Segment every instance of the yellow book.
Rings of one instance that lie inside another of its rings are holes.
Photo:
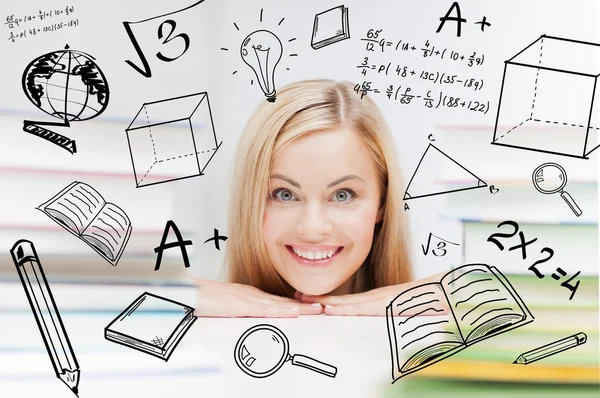
[[[489,380],[508,382],[562,383],[569,384],[600,384],[600,368],[596,366],[533,365],[524,366],[516,365],[510,362],[506,363],[491,361],[453,360],[446,360],[421,370],[413,377],[422,377],[452,379]]]
[[[416,376],[429,378],[508,382],[552,383],[575,384],[600,384],[600,361],[598,336],[589,336],[585,343],[561,351],[526,365],[514,363],[524,353],[556,341],[562,336],[550,333],[546,334],[539,334],[534,338],[530,336],[522,340],[517,337],[522,333],[515,331],[500,339],[498,346],[486,345],[473,346],[452,357],[419,371]]]

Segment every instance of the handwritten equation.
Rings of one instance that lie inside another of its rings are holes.
[[[463,62],[469,67],[479,66],[484,64],[486,56],[475,51],[464,53],[447,48],[434,46],[428,39],[422,46],[417,46],[409,41],[397,40],[397,41],[380,38],[383,29],[369,29],[365,37],[359,40],[366,41],[365,50],[371,52],[385,52],[387,48],[388,51],[403,52],[413,52],[417,51],[423,58],[432,57],[442,60],[446,60]]]
[[[414,70],[409,70],[408,66],[403,66],[399,64],[393,64],[389,62],[386,64],[369,64],[369,57],[364,57],[363,62],[356,67],[362,70],[361,73],[365,77],[370,69],[381,75],[389,76],[394,74],[399,77],[406,78],[414,78],[432,82],[435,84],[456,84],[461,85],[465,88],[472,88],[474,92],[483,89],[484,83],[483,79],[475,78],[468,76],[463,78],[456,74],[451,74],[444,72],[427,70],[422,70],[418,72]]]
[[[354,90],[362,98],[369,93],[385,95],[388,100],[396,101],[403,105],[413,104],[419,101],[425,108],[436,109],[440,108],[461,109],[487,114],[490,108],[490,101],[471,97],[473,93],[482,91],[485,85],[483,79],[477,76],[473,68],[485,64],[485,55],[476,51],[465,53],[451,48],[439,47],[427,39],[422,46],[403,40],[390,40],[382,35],[383,29],[369,29],[361,40],[366,42],[365,49],[367,53],[356,67],[363,76],[374,80],[365,80],[355,85]],[[413,68],[405,60],[414,52],[419,59],[425,58],[439,64],[445,60],[453,62],[455,66],[448,65],[444,68],[422,65],[418,68]],[[398,52],[402,54],[403,63],[398,63],[388,58],[381,60],[381,53],[387,53],[396,58]],[[453,93],[457,90],[467,90],[471,93],[467,95]],[[383,83],[373,81],[379,78],[386,79]],[[445,68],[450,68],[453,72],[448,72]],[[456,71],[464,67],[464,72]],[[431,86],[438,86],[434,90]]]
[[[63,8],[59,8],[44,10],[39,9],[37,14],[31,14],[20,16],[14,14],[8,15],[5,19],[4,26],[10,30],[8,40],[14,43],[23,39],[45,33],[57,31],[66,28],[76,27],[79,26],[79,19],[70,17],[75,11],[74,6],[66,6]],[[43,23],[43,26],[39,26]]]
[[[354,86],[354,91],[361,96],[361,99],[370,92],[377,94],[385,94],[388,100],[398,101],[401,104],[406,105],[411,104],[413,99],[419,99],[423,101],[423,106],[426,108],[436,109],[441,107],[444,108],[450,108],[463,109],[487,114],[490,108],[489,101],[470,100],[448,94],[443,91],[435,93],[434,90],[428,90],[425,95],[419,94],[413,94],[413,88],[399,85],[395,89],[395,85],[390,85],[383,91],[373,86],[371,81],[364,81]]]
[[[487,238],[487,242],[493,243],[500,251],[504,251],[505,247],[498,239],[508,239],[513,237],[518,234],[520,243],[508,248],[508,252],[519,249],[523,260],[527,260],[527,246],[537,241],[537,237],[530,240],[526,239],[523,232],[519,230],[519,224],[511,220],[507,220],[498,224],[496,228],[501,228],[506,225],[512,228],[512,232],[507,233],[501,232],[497,232],[492,234]],[[541,258],[528,267],[528,270],[534,273],[539,279],[543,279],[545,275],[537,266],[550,260],[554,255],[554,250],[548,247],[545,247],[540,250],[540,253],[546,253],[546,256]],[[569,300],[573,298],[579,286],[581,281],[575,279],[580,275],[581,271],[577,272],[561,283],[560,286],[567,289],[571,292]],[[559,267],[555,268],[557,273],[552,273],[551,276],[554,280],[559,281],[564,277],[568,276],[566,271]]]

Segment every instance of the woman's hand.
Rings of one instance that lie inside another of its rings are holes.
[[[371,290],[363,293],[352,294],[336,296],[332,295],[313,296],[301,294],[298,291],[295,296],[305,303],[320,303],[324,308],[324,313],[328,315],[357,316],[385,316],[387,307],[394,298],[407,289],[430,282],[437,282],[442,275],[436,275],[428,278],[403,284],[388,286]],[[442,315],[447,314],[449,310],[446,299],[441,292],[436,292],[439,300],[438,306],[444,312],[437,312],[433,315]],[[403,314],[409,316],[415,314],[415,311],[408,311]]]
[[[301,301],[269,294],[249,285],[194,279],[199,288],[198,302],[194,315],[198,317],[253,317],[280,318],[297,317],[301,315],[314,315],[323,313],[323,307],[317,303],[302,303]]]

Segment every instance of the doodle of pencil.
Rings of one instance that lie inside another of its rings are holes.
[[[582,332],[573,335],[548,344],[521,354],[513,363],[516,364],[522,364],[526,365],[533,362],[583,344],[587,341],[587,335]]]
[[[77,397],[80,374],[80,369],[51,291],[33,243],[23,239],[16,242],[10,252],[17,270],[48,353],[54,368],[56,376],[68,386]]]

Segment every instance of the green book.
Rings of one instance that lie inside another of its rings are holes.
[[[412,378],[395,384],[384,392],[382,398],[410,397],[427,398],[437,398],[441,397],[448,398],[526,398],[599,398],[600,389],[599,385],[578,385],[544,384],[509,383],[444,380],[436,380],[421,378]]]

